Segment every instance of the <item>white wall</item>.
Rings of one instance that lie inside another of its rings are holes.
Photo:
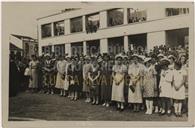
[[[23,41],[19,39],[14,36],[10,35],[9,39],[9,43],[10,42],[16,46],[21,49],[23,49]]]
[[[166,38],[165,31],[158,31],[160,32],[155,32],[147,33],[147,48],[148,50],[153,49],[154,46],[157,46],[164,45],[166,40],[165,41]]]

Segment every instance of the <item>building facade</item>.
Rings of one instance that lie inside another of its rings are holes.
[[[155,46],[164,45],[168,45],[172,47],[180,45],[187,48],[189,41],[189,36],[192,36],[193,23],[192,19],[193,15],[193,9],[190,3],[182,3],[176,6],[177,5],[166,3],[156,4],[138,4],[126,3],[119,6],[113,6],[109,5],[105,6],[93,6],[93,5],[79,9],[67,12],[64,12],[53,15],[48,16],[37,19],[38,25],[39,55],[46,53],[50,53],[54,52],[56,56],[57,55],[61,54],[63,55],[67,53],[68,55],[100,53],[105,53],[107,52],[116,54],[122,51],[126,52],[133,49],[139,49],[148,51]]]
[[[10,49],[9,47],[10,53],[13,52],[15,54],[19,54],[23,57],[29,59],[31,58],[31,55],[37,55],[38,57],[38,44],[37,40],[27,36],[18,35],[14,34],[11,34],[10,37]]]

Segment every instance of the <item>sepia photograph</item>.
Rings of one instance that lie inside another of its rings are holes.
[[[69,123],[73,126],[81,127],[88,126],[93,122],[97,123],[103,121],[102,125],[107,122],[108,124],[104,126],[111,126],[118,122],[132,123],[143,126],[137,122],[144,122],[152,124],[162,123],[163,126],[171,124],[175,126],[193,126],[193,93],[194,45],[194,2],[78,2],[40,2],[32,1],[30,2],[2,2],[2,70],[3,82],[2,86],[3,100],[3,120],[6,127],[10,123],[30,122],[32,127],[37,123],[37,127],[41,127],[52,121],[52,127],[56,127],[61,124],[53,121],[63,121],[64,124]],[[91,126],[99,126],[97,125],[91,124]],[[121,127],[130,125],[120,125]],[[48,121],[44,123],[40,122]]]

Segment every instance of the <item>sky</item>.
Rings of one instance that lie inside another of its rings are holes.
[[[65,5],[67,7],[65,2],[46,3],[40,2],[5,2],[2,5],[2,14],[3,32],[6,36],[10,34],[16,34],[28,36],[35,38],[37,38],[37,24],[36,19],[42,17],[56,13],[60,12],[61,10],[65,9]]]

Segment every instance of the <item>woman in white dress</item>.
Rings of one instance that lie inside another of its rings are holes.
[[[91,66],[90,59],[90,58],[91,57],[87,56],[85,58],[85,64],[83,66],[83,90],[82,90],[84,93],[86,97],[85,103],[86,102],[87,103],[91,102],[90,95],[89,96],[90,92],[89,79],[89,77],[88,76],[90,75],[88,75],[91,68],[92,64]]]
[[[143,77],[143,67],[142,65],[138,63],[139,56],[135,54],[133,55],[132,56],[132,63],[130,66],[129,64],[128,73],[130,77],[129,89],[128,98],[128,103],[131,103],[133,106],[133,111],[135,112],[139,112],[140,106],[143,103],[142,94],[141,86]]]
[[[121,55],[117,55],[115,58],[116,61],[114,67],[113,65],[112,74],[113,79],[112,94],[112,101],[115,101],[117,104],[117,110],[121,109],[119,110],[123,111],[124,109],[124,101],[125,103],[124,94],[124,81],[125,73],[127,69],[127,67],[123,64],[122,63],[122,57]]]
[[[66,58],[65,70],[64,74],[65,74],[64,86],[64,90],[67,96],[68,93],[68,97],[70,97],[70,93],[68,92],[69,88],[69,78],[68,80],[69,76],[67,74],[69,65],[71,64],[71,60],[69,56],[67,57]]]
[[[30,79],[29,88],[32,89],[33,92],[37,90],[38,86],[38,76],[39,78],[38,74],[39,76],[38,72],[39,66],[39,62],[34,54],[33,56],[32,54],[32,59],[29,64],[30,74]]]
[[[58,70],[57,76],[55,88],[56,88],[60,90],[60,96],[63,96],[64,94],[64,88],[63,90],[64,86],[64,82],[65,76],[64,74],[65,70],[65,62],[63,58],[64,57],[60,55],[59,58],[58,62],[57,63],[57,72]]]

